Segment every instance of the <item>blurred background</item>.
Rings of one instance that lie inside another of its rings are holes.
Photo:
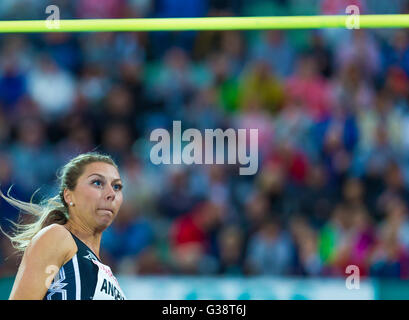
[[[360,293],[369,298],[383,298],[392,283],[405,291],[409,274],[409,31],[404,29],[355,30],[329,29],[325,30],[116,33],[65,33],[0,35],[0,188],[5,193],[12,184],[11,196],[27,202],[39,187],[34,202],[57,193],[56,170],[79,153],[95,150],[111,154],[119,164],[124,185],[125,204],[111,227],[103,235],[101,256],[127,288],[123,288],[128,297],[159,297],[154,289],[165,285],[164,298],[226,298],[313,298],[311,291],[336,281],[335,291],[352,294],[345,289],[346,266],[359,266],[362,285]],[[188,17],[345,14],[348,4],[358,5],[362,14],[386,14],[409,13],[409,0],[374,1],[318,0],[75,0],[1,0],[0,19],[46,19],[45,7],[51,4],[59,6],[61,19],[83,18]],[[259,130],[259,170],[255,176],[240,176],[235,165],[153,165],[150,160],[150,133],[157,128],[171,129],[173,120],[182,120],[182,129],[255,128]],[[0,287],[7,298],[19,261],[6,237],[0,234]],[[0,199],[0,223],[5,232],[11,229],[7,219],[17,221],[19,213]],[[217,292],[216,286],[200,291],[207,282],[229,287]],[[275,291],[287,285],[293,288],[282,296]],[[263,286],[274,281],[263,293],[252,294]],[[268,279],[251,284],[254,279]]]

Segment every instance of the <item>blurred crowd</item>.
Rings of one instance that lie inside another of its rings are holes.
[[[145,275],[171,274],[216,275],[343,276],[347,265],[358,265],[362,276],[409,279],[409,32],[404,29],[365,30],[329,29],[325,30],[116,33],[64,33],[3,35],[0,39],[0,187],[4,193],[13,185],[10,196],[28,202],[35,191],[34,202],[57,193],[56,171],[68,160],[80,153],[94,150],[111,154],[121,167],[125,200],[120,213],[102,238],[102,257],[115,273]],[[55,0],[62,18],[184,17],[319,14],[344,14],[347,4],[356,4],[362,13],[409,13],[408,1],[283,0],[279,1],[187,0]],[[259,129],[259,171],[253,176],[240,176],[236,165],[154,165],[150,160],[150,133],[157,128],[171,129],[173,120],[181,120],[183,129],[254,128]],[[48,1],[32,0],[1,0],[0,19],[43,19]],[[0,235],[0,276],[15,275],[18,260],[7,238]],[[0,200],[1,227],[7,231],[10,226],[6,219],[17,221],[19,212]]]

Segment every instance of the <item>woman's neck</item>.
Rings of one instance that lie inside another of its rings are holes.
[[[73,220],[69,220],[65,225],[66,228],[89,247],[97,257],[101,260],[99,255],[101,239],[102,237],[102,233],[100,232],[96,232],[90,228],[82,225]]]

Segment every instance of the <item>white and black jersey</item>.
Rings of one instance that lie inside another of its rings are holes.
[[[78,250],[71,260],[64,264],[59,270],[51,284],[43,300],[122,300],[126,299],[119,285],[117,280],[112,273],[110,267],[103,264],[89,248],[79,239],[71,233],[76,243]]]

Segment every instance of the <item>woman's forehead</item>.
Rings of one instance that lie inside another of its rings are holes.
[[[110,164],[102,162],[95,162],[87,165],[82,176],[84,178],[88,178],[89,176],[94,174],[103,176],[106,178],[111,180],[120,179],[120,176],[118,171],[116,167]]]

